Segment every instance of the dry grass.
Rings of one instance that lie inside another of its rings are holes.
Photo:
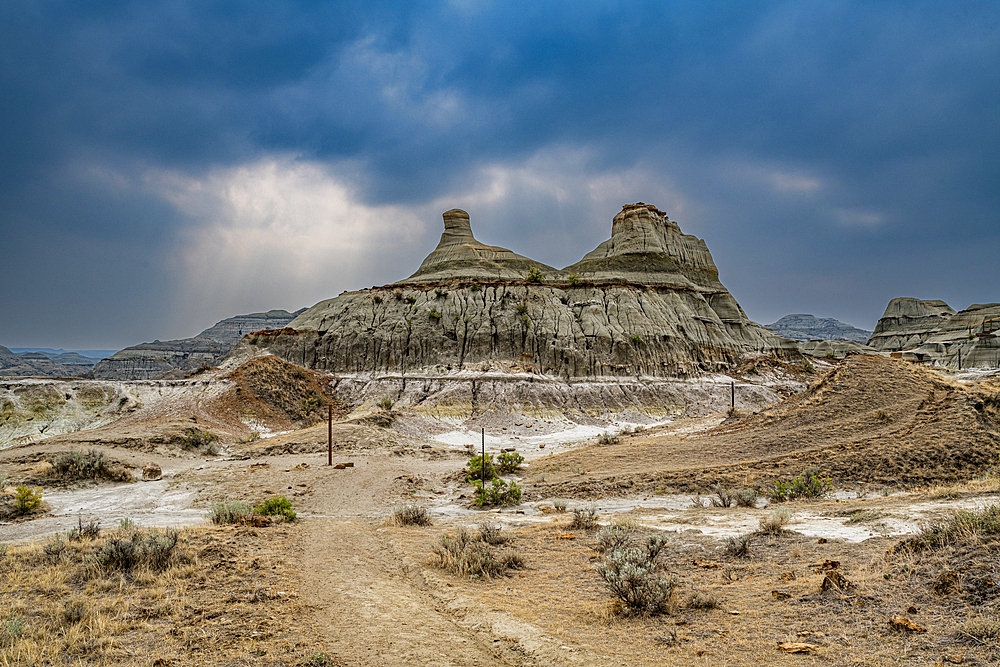
[[[302,622],[302,610],[295,593],[296,570],[283,558],[284,532],[277,528],[264,531],[225,527],[181,532],[177,546],[163,568],[140,566],[127,570],[97,567],[97,558],[109,540],[85,538],[67,543],[58,558],[46,556],[40,544],[11,544],[0,562],[0,609],[10,610],[0,617],[0,666],[41,664],[52,665],[150,665],[160,658],[167,664],[189,664],[208,657],[210,664],[268,664],[295,665],[317,649]],[[130,539],[128,533],[116,532],[111,538]],[[247,655],[255,660],[242,662]]]

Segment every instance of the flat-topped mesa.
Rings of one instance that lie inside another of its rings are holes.
[[[439,244],[423,261],[415,274],[397,284],[431,283],[449,281],[523,281],[532,268],[551,274],[556,273],[555,269],[501,247],[485,245],[474,238],[471,228],[469,213],[460,209],[452,209],[443,213],[444,229]]]

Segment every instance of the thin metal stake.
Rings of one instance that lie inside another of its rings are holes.
[[[483,488],[485,492],[486,478],[486,470],[485,447],[485,429],[483,426],[482,431],[482,449],[481,464],[482,476]]]
[[[735,382],[731,380],[731,407],[735,408]]]
[[[332,467],[332,403],[328,407],[328,465]]]

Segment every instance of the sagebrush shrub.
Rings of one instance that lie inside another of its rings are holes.
[[[251,508],[250,504],[243,501],[224,501],[213,503],[207,517],[215,524],[219,525],[236,524],[243,523],[251,513]]]
[[[751,534],[744,534],[746,535],[735,536],[727,538],[725,544],[725,550],[728,556],[739,558],[749,558],[752,554],[752,547]]]
[[[400,526],[428,526],[432,523],[426,508],[413,505],[405,505],[395,508],[389,523]]]
[[[585,508],[574,508],[572,512],[574,516],[570,524],[570,528],[585,529],[589,530],[597,526],[597,510],[593,506]]]
[[[633,531],[630,527],[622,525],[610,525],[602,528],[596,532],[594,549],[602,553],[609,552],[624,546],[632,541]]]
[[[783,507],[773,511],[768,516],[760,518],[759,527],[759,532],[770,535],[780,535],[784,531],[784,527],[788,522],[790,518],[790,514],[788,510]]]
[[[95,556],[94,562],[101,570],[123,572],[127,573],[141,567],[156,572],[164,571],[169,565],[179,539],[177,531],[169,530],[163,533],[152,531],[146,534],[136,531],[129,539],[109,538]]]
[[[676,576],[660,572],[646,550],[630,546],[626,546],[608,552],[596,569],[611,593],[619,599],[630,612],[644,614],[659,614],[671,611],[675,601],[674,596],[678,581]]]
[[[498,556],[490,549],[489,545],[479,539],[464,528],[460,528],[456,535],[442,535],[433,549],[439,560],[439,566],[461,576],[480,577],[494,577],[503,574],[508,570],[524,566],[524,557],[509,548]]]

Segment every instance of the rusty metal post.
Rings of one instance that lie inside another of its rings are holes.
[[[331,466],[333,465],[332,460],[332,403],[328,407],[328,465]]]
[[[481,463],[482,477],[483,487],[484,493],[486,486],[486,470],[485,447],[485,429],[483,426],[482,431],[482,450]]]
[[[731,407],[735,409],[735,381],[731,381]]]

